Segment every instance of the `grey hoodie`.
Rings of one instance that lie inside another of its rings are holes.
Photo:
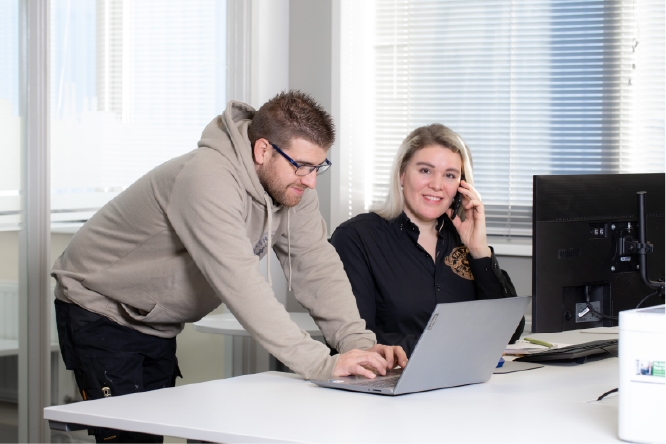
[[[52,275],[57,281],[55,294],[58,299],[75,304],[142,332],[161,337],[174,337],[182,330],[185,322],[195,322],[224,302],[243,326],[270,353],[304,378],[329,378],[338,359],[331,356],[327,347],[311,338],[294,324],[259,270],[259,260],[273,247],[285,273],[290,276],[296,299],[308,310],[330,345],[343,353],[355,348],[367,349],[376,343],[374,334],[365,329],[365,323],[360,317],[351,288],[338,255],[327,241],[325,224],[319,212],[316,191],[307,190],[299,204],[291,209],[274,204],[263,188],[256,173],[247,132],[254,110],[246,104],[230,101],[225,112],[213,120],[204,130],[197,149],[160,165],[142,177],[97,212],[74,236],[66,249],[53,266]]]

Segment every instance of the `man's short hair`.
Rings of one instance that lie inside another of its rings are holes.
[[[331,117],[312,97],[305,93],[297,90],[282,92],[267,102],[256,112],[248,129],[248,134],[252,147],[259,138],[264,138],[282,148],[288,148],[292,139],[297,138],[303,139],[326,150],[330,149],[335,139],[335,128]]]

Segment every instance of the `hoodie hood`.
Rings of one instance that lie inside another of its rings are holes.
[[[265,203],[265,192],[256,173],[253,158],[251,145],[247,132],[249,126],[256,112],[252,107],[244,103],[230,100],[225,111],[210,122],[203,131],[198,147],[210,148],[216,150],[226,158],[236,167],[243,186],[256,202]]]

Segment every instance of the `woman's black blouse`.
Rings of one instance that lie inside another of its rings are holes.
[[[400,345],[410,355],[437,303],[445,303],[516,296],[516,291],[508,275],[500,269],[494,254],[490,258],[472,259],[449,218],[445,215],[438,220],[438,238],[435,261],[418,242],[419,228],[403,213],[394,220],[388,221],[374,213],[361,214],[341,224],[332,235],[331,240],[341,259],[352,286],[361,317],[366,321],[367,327],[376,334],[378,343],[388,345]],[[511,340],[514,341],[522,332],[523,321]]]

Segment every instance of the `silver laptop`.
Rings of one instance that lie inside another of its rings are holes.
[[[419,340],[405,369],[392,370],[384,376],[378,375],[374,380],[359,376],[354,376],[325,380],[310,380],[315,384],[324,387],[386,395],[398,395],[485,382],[489,380],[529,303],[531,296],[525,296],[454,303],[438,304],[431,316]]]

